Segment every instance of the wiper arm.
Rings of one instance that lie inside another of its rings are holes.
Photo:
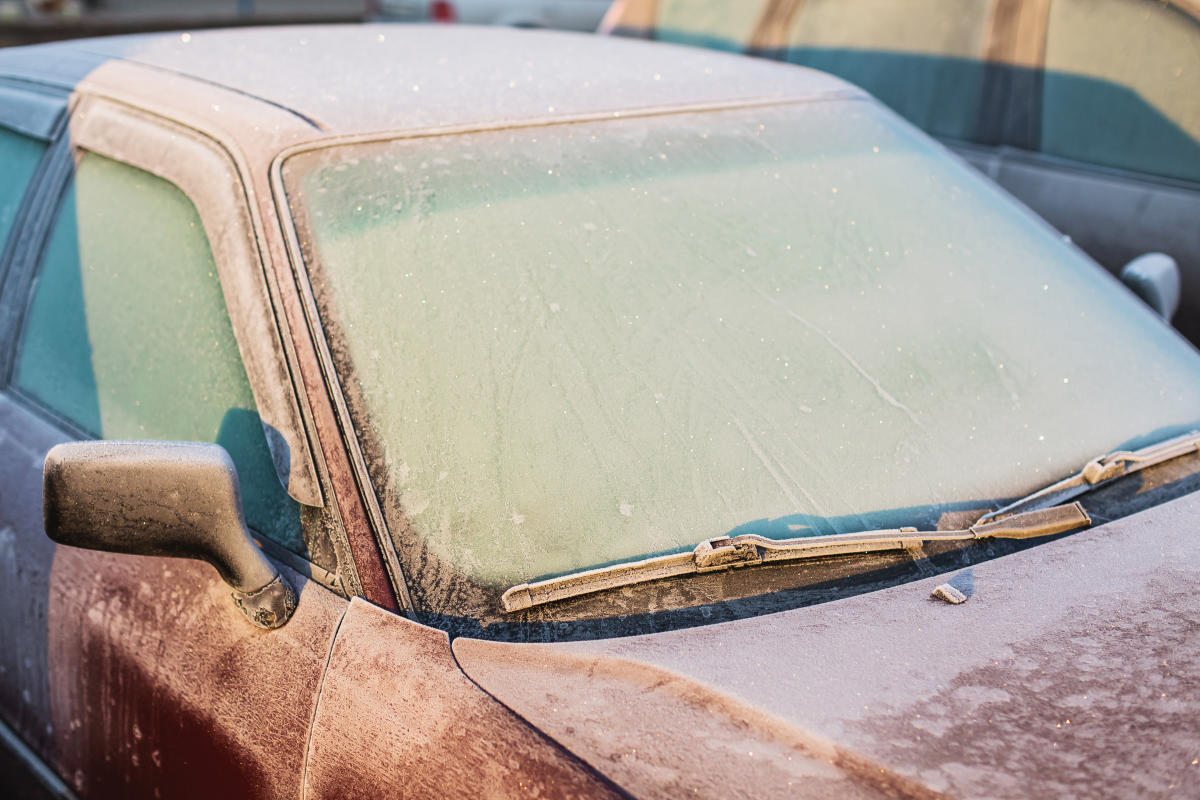
[[[684,575],[766,564],[852,554],[900,550],[916,551],[926,543],[982,540],[991,538],[1024,539],[1071,531],[1091,524],[1090,518],[1078,503],[1016,514],[999,521],[976,524],[964,530],[918,532],[914,527],[856,533],[777,540],[752,534],[708,539],[689,552],[623,563],[515,586],[504,592],[501,599],[504,610],[510,612],[597,592]]]
[[[1135,451],[1119,450],[1091,460],[1078,472],[979,518],[976,524],[986,523],[1018,513],[1057,505],[1086,493],[1113,480],[1184,455],[1200,451],[1200,432],[1193,431],[1186,434]]]

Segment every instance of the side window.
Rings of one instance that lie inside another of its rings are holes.
[[[792,21],[785,46],[787,61],[831,72],[866,89],[906,118],[931,134],[966,140],[973,140],[985,75],[985,65],[982,59],[991,0],[804,0]]]
[[[247,523],[259,533],[296,552],[303,552],[299,505],[289,497],[277,478],[229,318],[211,250],[196,208],[175,185],[139,169],[92,154],[82,155],[73,182],[58,213],[35,283],[18,350],[13,383],[21,393],[93,435],[113,439],[165,439],[218,442],[231,454],[239,473]]]
[[[45,142],[12,131],[0,126],[0,250],[10,233],[23,197],[30,180],[46,148]]]
[[[1050,9],[1045,50],[1041,145],[1044,152],[1091,163],[1200,182],[1200,19],[1195,4],[1177,4],[1151,0],[1054,0]]]

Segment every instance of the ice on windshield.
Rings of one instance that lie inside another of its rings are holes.
[[[462,578],[490,593],[530,579],[692,546],[709,536],[752,532],[779,538],[907,524],[935,525],[941,514],[1027,493],[1114,446],[1166,437],[1200,417],[1200,357],[1107,275],[1044,225],[890,113],[870,101],[842,101],[520,129],[344,146],[296,155],[284,165],[289,196],[356,420],[416,597],[427,610],[463,615]]]

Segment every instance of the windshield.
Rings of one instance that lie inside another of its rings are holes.
[[[1075,471],[1098,452],[1156,441],[1194,426],[1200,409],[1200,362],[1195,351],[1097,266],[968,168],[873,101],[846,100],[556,125],[334,146],[293,155],[283,164],[285,184],[317,299],[374,481],[418,606],[423,612],[482,620],[499,618],[499,594],[516,583],[644,556],[689,550],[708,537],[753,533],[777,539],[908,525],[934,527],[949,513],[983,510]]]

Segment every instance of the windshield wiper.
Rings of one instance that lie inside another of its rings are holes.
[[[1046,509],[1014,514],[1002,520],[976,524],[964,530],[918,532],[914,527],[856,533],[775,540],[753,534],[713,538],[700,543],[693,551],[623,563],[515,586],[504,592],[501,601],[505,612],[513,612],[556,601],[598,592],[677,576],[773,563],[884,551],[907,550],[920,557],[920,548],[927,542],[952,542],[990,539],[1026,539],[1071,531],[1091,524],[1091,519],[1078,502]]]
[[[1057,505],[1086,493],[1109,482],[1141,470],[1200,450],[1200,432],[1193,431],[1186,434],[1134,451],[1123,450],[1115,451],[1091,460],[1078,472],[1028,495],[979,518],[975,524],[987,523],[1019,513]]]

